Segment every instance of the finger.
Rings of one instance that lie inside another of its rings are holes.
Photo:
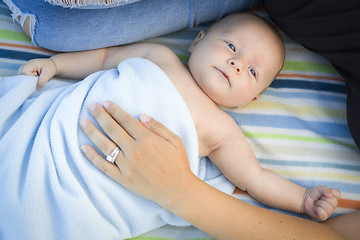
[[[130,147],[131,147],[134,142],[134,139],[114,120],[99,104],[95,103],[89,105],[89,110],[91,114],[110,138],[124,151]]]
[[[146,114],[142,114],[140,118],[141,123],[148,129],[162,138],[176,145],[180,139],[181,142],[181,139],[175,134],[159,122],[152,118],[148,115]]]
[[[337,189],[334,188],[330,189],[330,190],[333,195],[334,196],[338,199],[340,199],[341,195],[341,192]]]
[[[22,70],[24,65],[21,65],[19,69],[18,70],[18,75],[21,75],[22,74]]]
[[[38,79],[36,88],[39,90],[39,89],[43,88],[47,81],[45,77],[43,75],[43,78],[41,74],[40,77]]]
[[[142,124],[140,124],[138,120],[122,109],[122,108],[110,101],[107,101],[103,103],[103,105],[107,113],[108,112],[112,117],[112,118],[116,120],[128,134],[130,136],[135,139],[138,138],[143,135],[144,131]]]
[[[117,145],[109,139],[96,127],[94,125],[91,121],[87,119],[84,119],[80,121],[80,126],[83,131],[101,152],[106,156],[110,155]]]
[[[326,211],[322,208],[318,206],[314,206],[314,210],[316,215],[314,218],[319,221],[325,221],[329,216]]]
[[[333,196],[329,188],[325,186],[318,186],[318,188],[317,186],[318,190],[320,193],[322,195],[330,198],[331,197]]]
[[[52,74],[45,70],[45,71],[43,70],[40,75],[38,79],[37,85],[37,89],[41,89],[48,81],[50,79],[53,77],[53,74]]]
[[[27,65],[25,64],[23,65],[19,68],[18,73],[20,75],[29,75],[36,76],[38,75],[37,71],[32,68],[31,68]]]
[[[322,197],[321,198],[322,201],[326,201],[329,205],[331,205],[334,210],[337,206],[338,204],[338,198],[337,198],[334,196],[333,196],[329,198],[328,198],[324,196]]]
[[[324,217],[325,215],[325,213],[324,215],[320,209],[321,209],[326,213],[326,218],[331,215],[334,210],[334,207],[330,204],[329,203],[329,202],[322,200],[320,200],[315,203],[315,208],[318,210],[317,213],[321,213],[323,214],[320,216]],[[320,218],[323,220],[326,220],[322,218]]]
[[[115,165],[107,161],[94,149],[90,146],[85,144],[81,148],[82,151],[88,160],[90,160],[94,166],[103,172],[108,176],[121,183],[122,175],[120,169]]]

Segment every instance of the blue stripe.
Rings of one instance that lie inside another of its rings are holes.
[[[0,56],[3,58],[15,59],[28,61],[28,60],[36,58],[45,58],[49,57],[49,55],[41,54],[37,54],[29,52],[25,52],[17,51],[10,50],[0,49]]]
[[[313,162],[295,161],[278,160],[266,159],[260,159],[262,158],[258,159],[260,163],[265,164],[277,165],[290,166],[297,166],[304,167],[302,166],[317,167],[332,168],[336,169],[351,170],[360,172],[360,166],[356,166],[341,164],[336,163],[320,162]]]
[[[296,184],[308,188],[312,188],[319,185],[327,186],[330,188],[336,188],[343,192],[353,193],[357,193],[357,195],[360,191],[360,186],[359,184],[355,184],[343,182],[338,182],[334,180],[330,181],[323,180],[319,179],[314,180],[314,179],[307,180],[298,178],[294,179],[291,176],[287,178]],[[350,181],[348,180],[346,179],[346,181]]]
[[[262,204],[254,200],[251,200],[241,199],[241,201],[260,207],[274,211],[285,214],[293,216],[295,216],[307,219],[312,220],[312,218],[305,214],[290,212],[283,210],[275,208],[270,207]],[[335,213],[335,212],[327,219],[330,219],[344,214],[341,213]],[[315,221],[314,219],[313,221]]]
[[[0,4],[0,15],[4,15],[6,17],[11,17],[11,11],[6,7],[8,6],[4,5]]]
[[[307,121],[295,117],[289,116],[270,115],[254,114],[227,112],[236,122],[239,125],[259,126],[277,128],[281,128],[301,130],[310,130],[319,134],[323,136],[331,136],[338,137],[351,138],[351,136],[347,124],[332,123],[326,122]]]
[[[21,63],[12,63],[4,62],[0,62],[0,69],[14,70],[18,69],[21,65]],[[3,59],[1,58],[0,58],[1,60]]]
[[[346,104],[346,95],[344,94],[340,96],[339,95],[337,92],[335,97],[335,95],[330,95],[327,93],[325,94],[321,92],[318,92],[314,94],[313,92],[288,92],[284,91],[284,92],[275,91],[270,88],[268,88],[266,92],[264,94],[272,96],[290,99],[295,98],[299,98],[309,100],[309,99],[332,102],[342,103]]]
[[[346,93],[346,89],[344,84],[342,83],[333,83],[321,82],[319,81],[313,82],[302,80],[277,79],[275,79],[270,86],[270,87],[275,88],[284,88],[303,89],[307,89],[320,91],[324,91],[340,93]]]

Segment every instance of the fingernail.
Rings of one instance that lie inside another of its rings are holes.
[[[148,115],[144,113],[143,113],[140,118],[143,123],[146,123],[150,121],[151,119],[152,118]]]
[[[88,124],[88,123],[86,119],[82,119],[80,122],[80,125],[82,128],[86,128]]]
[[[84,145],[82,145],[81,148],[82,152],[85,153],[88,151],[87,147]]]
[[[108,109],[110,105],[110,102],[109,101],[105,101],[103,104],[104,108]]]
[[[97,103],[93,103],[88,106],[88,110],[91,112],[95,110],[97,107]]]

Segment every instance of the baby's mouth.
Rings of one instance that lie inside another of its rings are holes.
[[[228,75],[219,69],[215,67],[224,77],[228,82],[230,86],[231,86],[231,85]]]

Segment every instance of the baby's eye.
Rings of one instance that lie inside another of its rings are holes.
[[[231,43],[227,43],[227,44],[232,51],[235,52],[236,52],[236,50],[235,46]]]
[[[250,73],[255,77],[256,77],[256,72],[253,68],[249,68]]]

